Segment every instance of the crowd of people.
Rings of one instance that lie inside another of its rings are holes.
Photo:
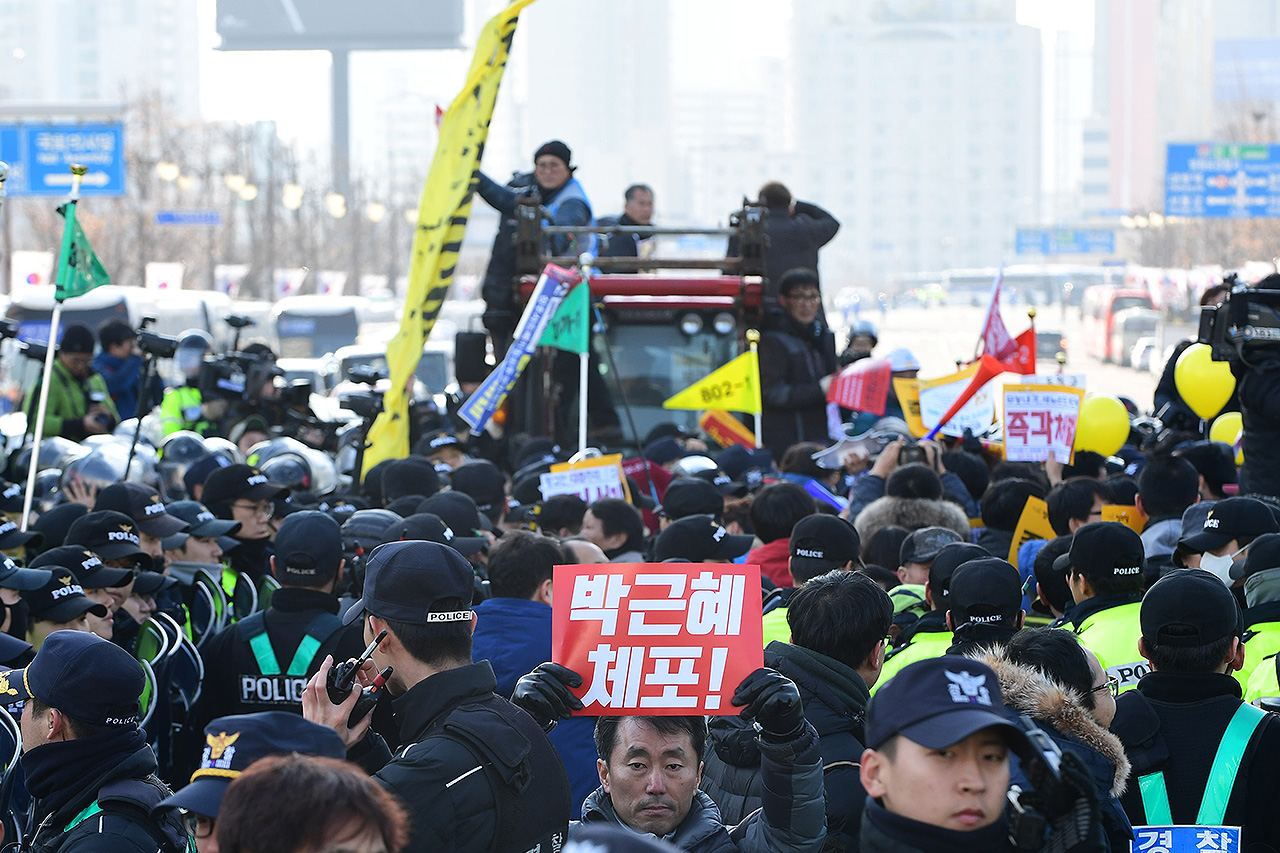
[[[179,422],[157,449],[169,467],[111,484],[70,477],[21,524],[27,455],[15,454],[0,488],[0,601],[1,727],[13,754],[0,786],[4,833],[24,851],[596,851],[1086,851],[1171,849],[1143,828],[1203,827],[1197,849],[1280,849],[1280,822],[1271,803],[1280,775],[1280,680],[1280,509],[1239,489],[1234,448],[1190,434],[1153,438],[1135,430],[1115,458],[1079,451],[1070,462],[1010,463],[974,437],[917,440],[897,417],[874,423],[880,444],[861,443],[832,469],[819,462],[830,431],[825,389],[836,366],[871,355],[876,329],[855,325],[840,357],[822,316],[816,263],[781,269],[761,345],[765,449],[719,445],[672,422],[655,425],[633,451],[624,499],[542,494],[543,475],[568,455],[550,439],[515,435],[498,444],[460,429],[446,414],[418,426],[409,456],[380,462],[348,482],[314,468],[285,481],[268,421],[243,418],[228,438],[185,431],[208,414],[187,390],[166,412]],[[670,562],[747,565],[759,571],[764,664],[733,686],[724,715],[583,716],[583,674],[551,659],[556,566]],[[94,331],[73,325],[63,336],[50,391],[49,441],[91,442],[154,396],[130,384],[133,337],[117,326]],[[533,182],[554,192],[549,214],[590,210],[562,142],[539,148]],[[809,242],[795,251],[815,253],[839,225],[772,184],[760,193]],[[648,224],[653,191],[635,186],[622,224]],[[515,191],[482,177],[481,195],[503,210]],[[1043,504],[1053,538],[1028,533],[1025,514]],[[910,351],[889,354],[894,375],[915,375]],[[490,303],[491,332],[513,318]],[[622,232],[617,251],[639,251],[633,232]],[[1103,520],[1115,506],[1134,524]]]

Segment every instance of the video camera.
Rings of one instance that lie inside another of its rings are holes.
[[[368,365],[359,365],[352,368],[349,375],[351,381],[369,386],[370,391],[341,395],[340,402],[342,407],[351,411],[363,419],[373,419],[383,410],[383,393],[376,390],[376,384],[386,377],[386,373]]]
[[[223,400],[256,404],[262,400],[262,388],[283,372],[269,355],[255,353],[233,352],[219,356],[208,356],[203,361],[198,379],[198,388],[204,401]]]
[[[1239,362],[1247,365],[1263,361],[1280,359],[1280,290],[1269,287],[1250,287],[1239,279],[1236,274],[1230,274],[1222,282],[1230,289],[1227,298],[1220,305],[1201,307],[1197,341],[1211,346],[1212,360],[1219,361]]]
[[[150,324],[156,322],[156,317],[147,316],[142,319],[137,335],[137,342],[140,349],[155,358],[174,358],[178,345],[177,338],[150,331],[146,328]]]

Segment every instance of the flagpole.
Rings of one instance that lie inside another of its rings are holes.
[[[758,353],[757,348],[760,337],[759,331],[755,329],[748,329],[746,332],[746,338],[748,342],[750,351],[756,359],[758,365]],[[763,447],[762,442],[762,420],[763,412],[755,413],[754,431],[756,448],[759,449]]]
[[[579,388],[578,401],[579,453],[584,452],[587,446],[588,408],[587,404],[588,386],[589,354],[591,343],[590,316],[590,284],[593,256],[585,252],[578,256],[582,279],[577,286],[587,288],[588,298],[585,303],[587,330],[587,345],[579,355]]]
[[[55,299],[51,315],[34,432],[22,513],[21,530],[26,531],[28,527],[39,460],[39,449],[43,439],[43,429],[46,413],[50,381],[57,344],[62,306],[62,301],[55,292]],[[82,177],[87,173],[87,167],[73,163],[69,168],[73,176],[69,202],[73,207],[77,204]],[[64,222],[64,228],[69,226]]]

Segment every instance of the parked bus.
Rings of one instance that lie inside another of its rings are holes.
[[[1147,290],[1131,289],[1104,285],[1086,288],[1082,301],[1082,347],[1086,355],[1108,362],[1123,362],[1127,356],[1123,350],[1116,350],[1113,345],[1113,335],[1115,331],[1115,316],[1118,312],[1133,308],[1156,310]]]

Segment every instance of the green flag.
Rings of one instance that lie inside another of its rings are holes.
[[[55,298],[58,302],[84,294],[97,287],[111,283],[109,275],[95,254],[76,217],[77,203],[69,202],[58,209],[65,219],[64,232],[57,273]]]
[[[548,324],[538,346],[551,346],[569,352],[581,354],[588,351],[590,322],[589,321],[589,283],[584,281],[577,284],[561,302]]]

